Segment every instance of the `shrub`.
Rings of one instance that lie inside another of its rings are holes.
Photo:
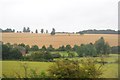
[[[60,58],[62,56],[58,53],[56,53],[51,55],[53,56],[51,57],[56,58]]]
[[[23,60],[24,59],[25,60],[38,61],[52,61],[53,59],[52,54],[49,52],[45,51],[39,52],[41,51],[37,52],[34,52],[30,55],[24,56]]]
[[[56,61],[53,65],[49,67],[48,71],[50,76],[52,77],[59,78],[99,78],[100,76],[101,74],[102,76],[102,66],[104,66],[100,64],[97,68],[95,60],[91,59],[88,59],[82,60],[80,64],[79,63],[78,61],[71,60],[65,59],[67,60],[62,60]]]

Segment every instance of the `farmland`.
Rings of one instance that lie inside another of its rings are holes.
[[[48,73],[50,72],[48,70],[53,63],[61,60],[67,60],[65,59],[76,61],[76,60],[80,61],[84,60],[86,61],[89,57],[94,60],[94,59],[97,60],[95,64],[98,66],[102,61],[103,60],[103,65],[105,61],[105,65],[103,67],[103,74],[99,77],[104,78],[117,78],[118,76],[118,56],[115,51],[115,54],[111,54],[109,53],[112,53],[108,51],[110,51],[112,46],[118,46],[118,35],[116,34],[86,34],[82,35],[76,34],[58,34],[54,35],[46,34],[24,33],[2,33],[2,39],[3,43],[11,43],[9,44],[3,44],[4,49],[3,50],[4,54],[2,64],[2,72],[3,76],[12,77],[19,77],[17,76],[26,77],[23,65],[26,64],[28,68],[27,70],[28,74],[31,74],[31,69],[34,69],[38,73],[45,72],[49,77]],[[22,50],[23,49],[24,51],[24,48],[28,50],[27,55],[21,55],[21,54],[18,49]],[[32,45],[36,45],[40,48],[27,48],[24,44],[32,46]],[[59,47],[63,45],[68,45],[62,49]],[[102,44],[103,42],[104,44],[98,48],[95,46],[98,46]],[[96,43],[94,42],[99,43],[100,41],[100,44],[91,44],[92,43]],[[47,48],[41,47],[44,45],[49,48]],[[47,46],[51,45],[55,48],[49,47]],[[109,45],[106,46],[106,41]],[[100,56],[99,53],[100,53],[104,56]],[[79,45],[77,47],[73,46],[75,45]],[[97,52],[97,50],[101,50],[100,52]],[[18,45],[21,43],[23,43],[22,45]],[[11,44],[17,44],[13,46]],[[82,44],[88,44],[86,45],[80,45]],[[105,49],[101,49],[102,46]],[[109,56],[105,54],[109,54]],[[90,69],[94,69],[93,67]],[[54,69],[54,68],[55,67],[51,68]],[[73,48],[70,47],[72,46]],[[5,50],[8,49],[7,51]],[[58,71],[60,70],[55,70]],[[94,52],[94,56],[93,54]]]
[[[28,72],[30,72],[30,69],[34,69],[39,73],[42,71],[46,71],[46,73],[50,65],[51,65],[55,62],[39,62],[25,61],[2,61],[2,73],[9,77],[17,76],[16,73],[16,72],[20,74],[20,75],[24,77],[24,70],[22,66],[20,66],[24,63],[28,63],[27,64],[29,68],[28,67]],[[110,54],[110,56],[105,58],[105,61],[109,62],[113,62],[113,63],[105,64],[103,68],[103,75],[100,77],[105,78],[117,78],[118,76],[118,63],[115,63],[118,59],[118,55],[116,54]],[[79,58],[79,61],[80,60],[84,58]],[[99,60],[99,57],[95,58]],[[78,59],[77,57],[72,59]]]
[[[54,48],[58,48],[60,46],[70,44],[72,46],[76,45],[74,44],[78,45],[82,44],[93,43],[101,37],[104,37],[105,41],[109,43],[111,47],[112,46],[117,46],[118,44],[118,35],[116,34],[86,34],[82,35],[76,34],[57,34],[53,36],[52,36],[49,34],[43,34],[27,33],[2,33],[2,40],[4,43],[8,43],[8,42],[13,44],[16,43],[18,44],[21,43],[27,44],[31,46],[34,45],[39,45],[37,46],[42,47],[44,44],[47,48],[49,45],[53,45]]]

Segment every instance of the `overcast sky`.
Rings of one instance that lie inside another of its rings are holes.
[[[23,27],[30,27],[31,30],[35,31],[35,29],[36,29],[40,30],[41,28],[48,29],[50,32],[53,27],[57,30],[55,31],[70,31],[68,32],[79,31],[89,29],[112,29],[117,30],[118,28],[118,0],[0,0],[0,28],[4,29],[9,28],[15,29],[19,31],[19,30],[23,30]]]

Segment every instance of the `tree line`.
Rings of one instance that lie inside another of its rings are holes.
[[[16,31],[18,33],[31,33],[29,32],[33,33],[33,31],[31,31],[29,27],[23,27],[23,31]],[[4,30],[0,29],[0,32],[15,32],[15,30],[15,29],[8,28]],[[46,34],[49,33],[48,30],[44,31],[44,29],[41,29],[40,32],[39,31],[37,28],[35,31],[35,33],[41,33],[41,34],[46,33]],[[56,31],[55,33],[55,28],[52,28],[52,30],[50,34],[53,35],[55,35]]]
[[[76,45],[73,46],[75,47],[71,47],[70,45],[63,46],[65,45],[58,47],[60,48],[55,49],[51,44],[49,47],[47,47],[44,45],[40,48],[36,45],[31,46],[31,47],[28,45],[22,44],[24,43],[18,44],[13,44],[13,45],[9,43],[6,43],[6,44],[2,42],[1,41],[2,51],[2,56],[3,60],[10,59],[17,59],[19,60],[23,58],[24,56],[24,58],[29,60],[32,59],[30,60],[35,60],[40,59],[37,61],[48,60],[53,60],[53,58],[58,58],[62,56],[59,53],[59,51],[65,51],[67,52],[69,57],[74,57],[75,53],[73,53],[73,51],[77,53],[78,55],[78,57],[90,56],[94,57],[102,55],[108,55],[110,53],[120,53],[120,46],[116,46],[110,47],[108,43],[106,42],[105,41],[103,37],[102,37],[93,44],[92,43],[86,44],[81,44],[80,46]],[[26,54],[30,55],[29,54],[31,51],[32,53],[31,55],[26,57]],[[56,54],[51,54],[51,52],[56,52]]]
[[[109,29],[105,30],[100,30],[92,29],[94,30],[90,29],[92,30],[85,30],[77,32],[77,33],[82,34],[119,34],[120,32],[119,30],[117,31]]]
[[[120,32],[120,30],[117,31],[109,29],[105,30],[99,30],[93,29],[85,30],[77,32],[71,32],[73,33],[67,32],[56,32],[54,27],[53,29],[52,27],[52,31],[50,33],[52,34],[50,35],[54,35],[55,33],[62,34],[119,34]],[[29,32],[33,33],[33,31],[31,31],[29,27],[23,27],[23,31],[16,31],[18,33],[23,33],[21,32],[26,33],[31,33]],[[46,34],[49,33],[49,31],[47,30],[42,29],[40,30],[36,29],[34,33],[43,33],[41,34],[46,33]],[[0,27],[0,31],[5,32],[15,32],[15,30],[15,29],[8,28],[4,30],[3,31]]]

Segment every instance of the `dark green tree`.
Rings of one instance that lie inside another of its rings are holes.
[[[30,46],[28,45],[26,45],[25,48],[26,49],[26,53],[28,53],[30,50]]]
[[[43,45],[41,49],[42,51],[46,51],[47,49],[45,45]]]
[[[71,51],[72,49],[70,45],[66,45],[65,50],[67,51]]]
[[[4,60],[5,59],[9,59],[9,55],[8,57],[10,50],[9,46],[8,46],[4,44],[2,44],[2,59]]]
[[[44,29],[41,29],[41,33],[44,33]]]
[[[38,30],[36,29],[35,33],[38,33]]]
[[[30,28],[28,26],[26,32],[30,32]]]
[[[33,45],[31,48],[32,51],[38,51],[39,49],[40,48],[36,45]]]
[[[43,53],[44,57],[44,59],[49,60],[53,60],[52,54],[48,51],[44,51],[44,55]]]
[[[82,45],[78,48],[76,52],[78,53],[79,57],[86,56],[97,56],[96,49],[93,44],[85,44],[87,45]]]
[[[23,43],[17,45],[20,46],[24,47],[27,46]]]
[[[52,45],[51,45],[46,49],[49,51],[54,51],[54,49]]]
[[[10,59],[8,60],[12,59],[16,59],[14,60],[18,59],[16,60],[21,59],[22,55],[20,51],[17,47],[12,47],[14,46],[9,43],[5,44],[2,44],[2,58],[3,60]]]
[[[106,54],[110,54],[111,53],[111,49],[109,44],[107,42],[105,43],[104,52]]]
[[[46,30],[46,35],[48,32],[48,30]]]
[[[74,45],[73,50],[73,51],[77,51],[79,47],[78,45]]]
[[[21,59],[22,58],[22,54],[21,53],[17,48],[12,48],[14,49],[11,49],[8,55],[9,57],[9,59],[16,59],[14,60],[18,59]]]
[[[51,35],[55,35],[55,29],[53,27],[52,30]]]
[[[61,51],[65,51],[65,46],[63,45],[59,47],[58,50]]]
[[[15,32],[15,29],[13,29],[13,32]]]
[[[24,26],[23,31],[24,32],[26,32],[26,28]]]
[[[108,43],[107,44],[102,36],[100,39],[95,42],[95,44],[94,44],[98,54],[106,54],[110,53],[110,47]]]

